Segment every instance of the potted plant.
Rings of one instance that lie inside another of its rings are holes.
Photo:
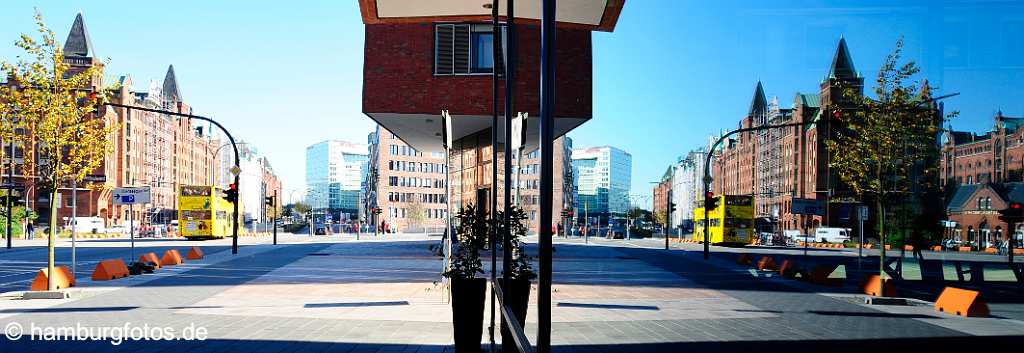
[[[486,242],[488,229],[486,220],[471,205],[459,211],[457,218],[459,222],[456,230],[457,242],[453,252],[450,267],[442,275],[448,279],[451,287],[451,300],[453,319],[454,348],[456,353],[479,352],[484,318],[484,305],[486,298],[486,279],[476,276],[484,273],[480,253]]]
[[[530,262],[531,258],[526,253],[521,239],[526,236],[527,228],[525,222],[527,218],[526,214],[521,208],[513,206],[509,212],[510,219],[508,235],[512,258],[508,275],[509,281],[507,288],[503,285],[504,303],[510,307],[518,322],[522,327],[526,317],[530,294],[531,280],[537,276],[533,271]],[[502,346],[502,352],[517,352],[511,333],[503,318],[501,326]],[[497,229],[501,232],[497,234],[504,234],[504,213],[499,211],[497,219]]]

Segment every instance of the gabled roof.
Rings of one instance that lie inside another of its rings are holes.
[[[798,99],[800,104],[807,107],[816,108],[820,108],[820,94],[802,94],[798,93]]]
[[[829,78],[857,78],[858,76],[844,38],[840,38],[836,51],[833,58],[829,73]]]
[[[970,132],[958,131],[950,131],[950,136],[952,137],[954,144],[961,144],[974,141],[974,134]]]
[[[978,184],[960,185],[947,205],[947,210],[951,212],[958,212],[970,208],[964,206],[970,206],[975,194],[984,189],[991,189],[996,196],[1001,199],[1001,203],[1018,202],[1024,202],[1024,183],[1020,182],[1011,182],[1007,183],[994,183]]]
[[[761,82],[762,81],[758,81],[756,85],[755,90],[748,114],[748,116],[754,117],[753,116],[763,115],[767,110],[767,102]]]
[[[177,84],[175,75],[173,65],[170,65],[167,72],[163,83],[162,92],[165,100],[171,102],[182,102],[181,97],[179,89]]]
[[[94,56],[92,43],[90,38],[81,13],[77,14],[63,48],[63,55],[69,57],[87,57]]]
[[[987,184],[969,184],[958,186],[953,196],[949,200],[947,204],[947,211],[952,212],[958,212],[963,210],[965,205],[978,190],[987,187]]]

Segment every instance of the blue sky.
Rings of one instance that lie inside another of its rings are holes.
[[[940,87],[940,93],[961,92],[960,96],[945,101],[947,110],[959,110],[962,116],[951,124],[958,130],[985,131],[998,108],[1011,117],[1024,115],[1024,5],[1011,1],[967,2],[919,1],[731,1],[628,0],[614,33],[594,33],[595,118],[570,134],[577,146],[613,145],[633,154],[633,193],[650,194],[650,186],[679,155],[706,142],[708,135],[736,125],[746,112],[757,80],[761,80],[769,97],[776,96],[788,108],[796,92],[817,92],[840,36],[846,37],[856,68],[871,82],[882,60],[902,34],[906,41],[905,58],[917,61],[932,84]],[[223,121],[237,137],[254,143],[261,154],[267,155],[288,189],[302,187],[305,146],[327,138],[363,142],[374,124],[360,112],[363,30],[356,1],[304,1],[298,2],[194,1],[116,3],[91,1],[6,1],[0,5],[0,58],[11,61],[18,52],[12,45],[19,33],[32,31],[33,6],[42,10],[48,24],[63,40],[76,13],[82,10],[98,56],[111,59],[107,76],[131,74],[140,90],[150,79],[161,80],[169,64],[174,64],[183,97],[199,112]]]

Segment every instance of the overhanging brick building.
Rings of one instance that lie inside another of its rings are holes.
[[[503,149],[504,112],[499,112],[498,136],[502,136],[495,146],[491,146],[492,82],[491,74],[495,61],[500,70],[503,61],[491,57],[494,32],[490,23],[490,11],[476,2],[448,1],[421,5],[375,0],[360,0],[360,8],[365,26],[363,112],[410,147],[423,154],[443,152],[441,110],[448,110],[453,118],[453,145],[449,162],[453,211],[468,205],[488,205],[487,195],[496,183],[492,178],[492,147]],[[561,136],[592,118],[592,62],[591,31],[613,31],[623,1],[583,2],[576,9],[559,13],[557,33],[555,93],[557,97],[553,111],[555,136]],[[534,117],[539,115],[540,28],[537,24],[539,8],[518,9],[517,43],[518,47],[514,101],[516,112],[525,112]],[[528,125],[525,152],[537,149],[539,131],[536,123]],[[553,201],[555,211],[572,207],[556,195]],[[466,16],[445,16],[452,13],[474,13]],[[499,163],[504,156],[498,153]]]

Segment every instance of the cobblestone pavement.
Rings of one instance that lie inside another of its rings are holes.
[[[19,325],[24,329],[82,326],[87,329],[131,327],[172,328],[177,338],[200,327],[207,333],[207,340],[124,341],[115,346],[108,340],[43,342],[24,339],[3,342],[0,350],[16,352],[61,350],[162,352],[199,351],[292,352],[442,352],[451,350],[451,312],[443,286],[438,281],[441,261],[427,250],[438,238],[393,235],[387,239],[371,238],[355,241],[353,237],[287,239],[282,246],[254,245],[243,247],[236,257],[223,252],[135,283],[84,283],[77,300],[27,301],[0,298],[0,326]],[[650,249],[652,242],[595,241],[588,246],[569,239],[556,240],[552,302],[553,343],[557,352],[732,351],[862,351],[870,347],[919,347],[924,342],[952,347],[969,339],[976,344],[999,344],[1022,340],[1005,336],[1024,333],[1024,323],[998,318],[969,319],[935,314],[928,308],[913,307],[881,310],[856,303],[853,298],[825,293],[748,271],[721,259],[705,262],[693,251]],[[536,339],[536,305],[531,305],[525,325],[528,337]]]

